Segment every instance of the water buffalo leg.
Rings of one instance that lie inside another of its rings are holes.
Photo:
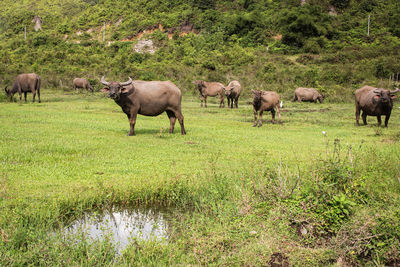
[[[274,124],[275,122],[275,109],[273,109],[271,110],[272,118],[271,122]]]
[[[364,125],[367,125],[367,115],[363,110],[362,117]]]
[[[37,90],[38,98],[39,103],[41,103],[40,94],[40,89]]]
[[[219,105],[220,108],[225,106],[224,100],[224,96],[222,95],[220,95],[220,107]]]
[[[382,122],[381,120],[381,116],[379,114],[377,117],[378,127],[380,127]],[[385,119],[385,121],[386,121],[386,120]]]
[[[254,111],[254,122],[253,127],[257,126],[257,111],[256,110],[252,110]]]
[[[187,134],[186,133],[184,126],[184,118],[180,110],[178,110],[174,112],[175,114],[175,116],[178,120],[180,124],[181,130],[181,134],[183,135]]]
[[[259,120],[258,127],[261,127],[263,122],[262,119],[263,113],[262,109],[259,114]]]
[[[204,96],[204,105],[206,109],[207,107],[207,96]]]
[[[359,126],[360,111],[360,109],[358,105],[356,103],[356,110],[355,114],[356,118],[356,125]]]
[[[34,90],[32,90],[33,98],[32,102],[34,103],[35,101],[36,91]]]
[[[26,103],[27,101],[27,92],[24,92],[24,99]]]
[[[278,104],[277,109],[279,119],[279,123],[282,125],[281,115],[280,112],[280,108]]]
[[[390,112],[386,114],[385,119],[385,127],[388,127],[388,122],[391,115],[391,112]]]
[[[238,108],[238,97],[236,97],[235,100],[235,107]]]
[[[296,94],[295,94],[292,100],[292,102],[294,102],[298,99],[297,98]]]
[[[137,112],[133,113],[132,112],[129,119],[130,125],[130,132],[126,135],[130,136],[134,136],[135,134],[134,130],[137,114]]]
[[[174,126],[176,121],[176,117],[174,112],[169,110],[166,111],[166,112],[169,118],[170,122],[170,128],[169,132],[170,134],[173,133],[174,129]]]
[[[230,99],[228,95],[227,100],[228,105],[227,103],[228,107],[231,105],[230,104]]]

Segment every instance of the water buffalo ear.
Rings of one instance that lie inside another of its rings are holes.
[[[109,92],[109,88],[107,87],[105,87],[101,89],[101,92],[106,92],[104,93]]]
[[[398,97],[395,95],[390,95],[391,99],[394,99]]]
[[[121,90],[121,93],[127,93],[134,90],[134,88],[133,84],[131,84],[127,86],[123,86]]]
[[[381,97],[378,95],[374,95],[375,100],[376,99],[379,99]]]

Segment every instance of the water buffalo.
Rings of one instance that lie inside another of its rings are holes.
[[[201,105],[202,108],[203,106],[203,100],[205,104],[205,107],[207,107],[207,97],[210,96],[218,96],[220,100],[220,104],[219,107],[224,107],[224,85],[218,82],[207,82],[199,80],[198,80],[193,83],[197,86],[197,87],[200,93]]]
[[[35,97],[37,92],[38,95],[39,103],[41,102],[40,97],[40,88],[41,80],[40,76],[34,73],[31,73],[27,74],[19,74],[15,80],[11,89],[9,90],[8,91],[6,86],[5,91],[7,95],[8,96],[12,98],[14,94],[18,92],[20,96],[20,100],[22,100],[22,93],[24,93],[24,97],[26,103],[27,100],[27,94],[28,92],[32,92],[33,96],[33,102],[35,102]]]
[[[180,89],[170,81],[132,81],[131,77],[127,82],[106,82],[103,75],[101,79],[101,83],[106,86],[103,90],[103,92],[108,92],[110,97],[120,106],[129,119],[130,125],[130,129],[128,136],[136,135],[134,130],[137,114],[148,116],[157,116],[165,111],[170,119],[170,128],[169,133],[173,133],[176,119],[179,121],[182,135],[186,134],[184,127],[184,118],[181,111],[181,101],[182,97]]]
[[[88,80],[83,78],[75,78],[73,81],[74,92],[77,91],[75,92],[79,93],[78,88],[82,88],[86,90],[86,91],[90,90],[93,94],[94,91],[93,88]]]
[[[307,101],[316,103],[318,99],[320,103],[323,103],[325,96],[321,94],[316,90],[313,88],[308,88],[298,87],[294,92],[294,96],[292,100],[293,102],[297,100],[298,102]]]
[[[232,109],[233,107],[233,102],[235,102],[235,107],[238,108],[238,100],[242,90],[240,83],[237,81],[231,81],[227,87],[225,89],[225,94],[227,98],[228,104],[228,108],[230,105]]]
[[[381,116],[385,114],[385,127],[387,127],[393,106],[393,99],[397,97],[394,94],[400,91],[398,88],[392,91],[381,88],[377,88],[369,86],[365,86],[355,91],[356,121],[358,127],[359,125],[360,110],[363,110],[362,117],[364,125],[367,125],[367,116],[377,116],[378,126],[382,125],[381,124]]]
[[[276,122],[275,121],[275,109],[277,109],[279,118],[280,124],[282,124],[280,112],[280,98],[278,94],[276,92],[272,91],[268,91],[252,90],[253,96],[254,122],[253,127],[257,126],[257,114],[259,110],[259,117],[258,126],[261,127],[262,125],[262,119],[263,111],[271,111],[272,115],[272,123]]]

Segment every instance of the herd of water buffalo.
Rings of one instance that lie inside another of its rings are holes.
[[[103,76],[100,81],[104,86],[102,91],[108,93],[110,97],[121,107],[123,112],[127,115],[130,123],[130,130],[128,134],[130,136],[135,134],[134,130],[137,114],[148,116],[156,116],[166,111],[170,121],[170,128],[169,133],[173,133],[176,120],[177,118],[181,127],[181,133],[186,134],[183,122],[184,118],[181,111],[181,105],[182,95],[180,90],[175,84],[170,81],[143,81],[137,80],[133,81],[130,77],[127,82],[107,82]],[[368,86],[365,86],[355,91],[356,122],[359,126],[360,111],[362,111],[362,117],[364,125],[368,124],[366,120],[367,116],[376,116],[378,121],[378,126],[381,126],[381,116],[385,115],[385,127],[387,127],[393,106],[393,100],[400,89],[390,90]],[[232,81],[226,86],[218,82],[208,82],[197,80],[194,83],[199,91],[201,102],[201,107],[207,107],[207,96],[219,97],[219,106],[224,108],[224,99],[227,98],[228,106],[238,108],[238,101],[242,91],[241,84],[237,81]],[[272,91],[252,90],[253,96],[254,120],[253,126],[262,126],[262,116],[264,111],[271,111],[272,115],[272,123],[275,119],[276,110],[281,124],[280,106],[280,97],[276,92]],[[21,101],[24,92],[25,103],[28,91],[33,94],[33,103],[37,93],[40,104],[40,90],[41,80],[40,76],[34,73],[18,75],[10,89],[5,88],[6,95],[12,98],[15,93],[19,93]],[[316,103],[318,100],[321,104],[326,97],[313,88],[305,88],[299,87],[294,92],[294,96],[292,101],[310,101]],[[77,78],[73,80],[74,92],[81,88],[92,91],[93,93],[93,88],[87,79]],[[259,120],[256,119],[259,113]]]

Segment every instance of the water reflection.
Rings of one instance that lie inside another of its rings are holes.
[[[102,241],[111,237],[111,241],[117,249],[119,254],[131,243],[132,239],[136,238],[144,240],[156,240],[164,243],[168,239],[167,230],[167,222],[165,218],[165,213],[151,209],[145,209],[123,210],[114,208],[108,211],[96,212],[88,213],[82,218],[74,222],[65,230],[65,234],[70,235],[76,235],[82,233],[89,241],[96,240]]]

